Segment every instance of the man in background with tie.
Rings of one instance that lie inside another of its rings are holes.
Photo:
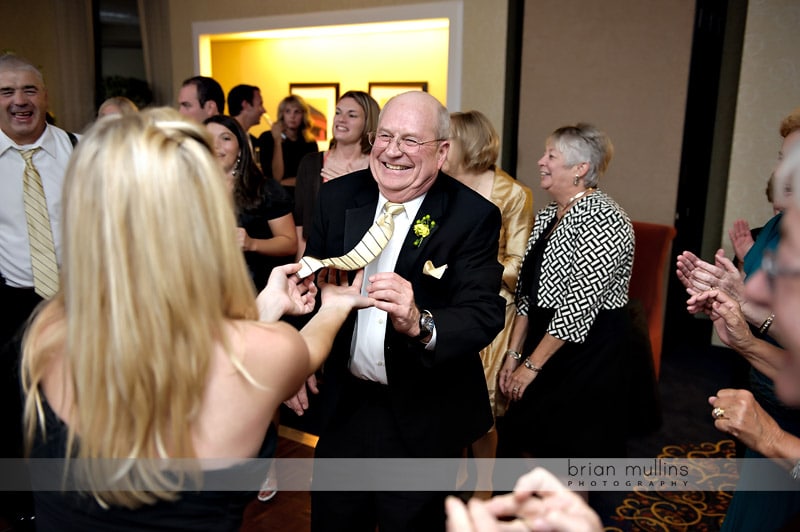
[[[324,370],[320,404],[327,411],[314,457],[318,458],[458,458],[465,447],[488,430],[492,421],[479,353],[503,327],[503,300],[498,296],[502,270],[497,260],[500,220],[498,208],[440,171],[449,150],[449,115],[447,109],[426,92],[408,92],[391,99],[381,113],[377,130],[371,134],[372,147],[369,168],[323,184],[306,252],[308,256],[346,261],[365,254],[365,293],[375,301],[374,307],[355,312],[341,329]],[[444,491],[406,492],[369,491],[363,492],[320,491],[329,479],[315,467],[312,501],[312,532],[322,531],[397,530],[444,530]],[[290,401],[296,411],[300,408],[297,396]],[[394,219],[390,229],[385,228],[386,217]]]
[[[18,371],[19,347],[23,325],[37,304],[55,293],[58,288],[58,260],[61,244],[61,192],[64,174],[74,146],[65,131],[46,123],[46,113],[48,109],[47,93],[41,72],[29,62],[12,54],[2,54],[0,58],[0,275],[0,295],[2,318],[0,322],[0,364],[2,395],[0,399],[0,433],[0,457],[21,457],[21,404]],[[14,511],[25,513],[24,503]]]

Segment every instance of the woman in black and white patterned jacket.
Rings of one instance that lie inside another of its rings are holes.
[[[530,456],[540,458],[573,457],[619,457],[625,455],[625,393],[630,377],[631,321],[626,307],[634,253],[634,235],[629,217],[612,198],[597,188],[598,180],[607,168],[613,153],[612,143],[605,133],[587,123],[556,129],[547,140],[545,152],[539,162],[541,186],[555,200],[537,214],[520,273],[516,294],[517,314],[507,357],[500,374],[500,389],[512,401],[499,437],[503,456]]]

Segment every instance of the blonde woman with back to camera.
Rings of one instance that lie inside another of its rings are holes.
[[[451,113],[451,144],[443,170],[493,203],[500,209],[502,220],[500,235],[498,261],[504,266],[500,294],[506,300],[505,327],[481,353],[490,401],[495,418],[505,413],[506,400],[498,388],[498,375],[508,348],[511,329],[515,314],[514,295],[519,270],[533,222],[533,192],[496,166],[500,143],[499,136],[487,117],[478,111]],[[480,459],[495,458],[497,446],[497,434],[493,426],[489,432],[472,444],[473,457]],[[477,468],[477,497],[486,498],[491,495],[491,471],[482,461]]]
[[[213,468],[201,459],[183,480],[150,459],[181,458],[241,460],[263,456],[262,440],[275,410],[321,363],[339,326],[353,307],[370,302],[360,296],[359,276],[354,285],[322,281],[322,307],[301,333],[277,321],[280,314],[309,312],[318,289],[309,281],[295,284],[297,265],[277,267],[264,291],[256,299],[236,238],[236,223],[229,193],[203,126],[186,122],[173,110],[160,109],[98,121],[79,143],[68,168],[64,188],[64,253],[60,291],[39,309],[25,339],[22,366],[27,444],[32,458],[70,458],[68,465],[83,492],[36,491],[35,495],[38,530],[116,530],[122,528],[238,530],[244,507],[254,493],[195,491],[179,492],[187,478],[202,475],[206,481]]]

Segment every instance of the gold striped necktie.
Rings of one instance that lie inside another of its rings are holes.
[[[304,278],[324,267],[331,267],[341,270],[358,270],[373,261],[382,251],[386,246],[391,238],[394,230],[394,217],[405,210],[402,204],[387,202],[384,206],[382,213],[356,246],[345,255],[333,258],[321,259],[305,256],[299,260],[302,266],[297,274],[300,278]]]
[[[33,164],[33,154],[41,148],[35,148],[27,150],[18,150],[25,161],[25,167],[23,177],[23,191],[25,212],[28,231],[35,292],[45,299],[52,297],[58,289],[59,284],[58,269],[54,243],[41,176]]]

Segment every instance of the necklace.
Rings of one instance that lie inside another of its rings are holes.
[[[569,198],[565,206],[561,207],[558,209],[561,213],[562,216],[574,203],[588,193],[592,192],[596,189],[594,187],[590,187],[576,194]]]

